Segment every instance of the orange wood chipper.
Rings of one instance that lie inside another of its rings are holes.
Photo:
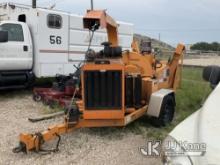
[[[81,97],[78,98],[73,95],[71,106],[67,110],[63,123],[50,127],[45,131],[32,134],[21,133],[19,137],[19,146],[14,149],[13,152],[44,151],[41,146],[46,142],[58,137],[58,146],[60,139],[60,135],[73,131],[76,129],[86,127],[123,127],[136,120],[144,115],[148,115],[157,126],[164,126],[173,120],[175,109],[175,91],[180,81],[180,61],[183,57],[183,53],[185,48],[183,44],[178,45],[171,60],[167,61],[162,61],[156,60],[154,56],[149,49],[140,50],[136,42],[133,43],[131,50],[123,50],[118,44],[118,35],[117,31],[118,25],[105,11],[99,10],[88,10],[83,19],[84,28],[88,29],[94,33],[98,28],[107,28],[108,42],[103,43],[104,49],[98,53],[88,48],[85,61],[81,67],[80,82],[75,89],[74,93],[81,92]],[[54,151],[58,149],[57,147]]]

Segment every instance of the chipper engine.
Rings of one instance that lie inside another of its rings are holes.
[[[156,126],[164,126],[173,120],[175,109],[175,91],[178,86],[180,79],[180,68],[179,63],[183,56],[184,46],[179,43],[171,60],[167,61],[157,61],[149,49],[143,50],[139,50],[137,44],[133,42],[132,50],[123,50],[118,44],[118,35],[117,31],[118,25],[105,11],[99,10],[92,10],[87,12],[83,20],[84,28],[89,29],[93,33],[100,28],[107,28],[108,42],[103,43],[104,49],[98,53],[88,48],[86,55],[86,59],[79,70],[81,70],[79,87],[75,88],[71,104],[67,110],[63,123],[50,127],[45,131],[32,134],[21,133],[19,137],[19,146],[14,149],[14,152],[42,151],[42,145],[48,141],[58,137],[58,145],[60,140],[60,135],[73,131],[76,129],[86,127],[123,127],[136,120],[144,115],[149,115]],[[75,95],[80,89],[81,97],[76,97]],[[54,151],[57,151],[57,147]]]

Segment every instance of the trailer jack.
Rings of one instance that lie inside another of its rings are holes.
[[[55,133],[55,135],[56,135],[58,139],[56,144],[56,148],[54,149],[42,149],[42,145],[43,145],[45,141],[44,141],[42,133],[38,132],[39,133],[35,133],[35,134],[31,136],[34,136],[36,141],[38,141],[38,144],[36,145],[37,147],[36,146],[35,150],[37,153],[46,154],[54,153],[59,151],[59,145],[61,140],[61,136],[59,134]],[[13,151],[15,153],[17,153],[22,152],[27,153],[27,148],[25,147],[27,147],[25,143],[21,142],[20,142],[18,147],[14,148]]]
[[[66,123],[51,127],[47,129],[49,130],[42,132],[38,132],[34,134],[20,134],[20,140],[19,145],[12,150],[15,154],[16,153],[22,152],[27,153],[30,151],[34,151],[38,153],[47,154],[54,152],[58,152],[59,150],[59,145],[61,140],[61,136],[59,135],[73,131],[73,126],[71,127]],[[42,146],[46,141],[54,139],[54,138],[58,138],[57,139],[56,147],[53,149],[43,149]]]

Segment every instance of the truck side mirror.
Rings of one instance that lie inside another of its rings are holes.
[[[0,43],[7,42],[8,42],[8,31],[0,31]]]
[[[204,68],[203,73],[203,78],[207,81],[209,81],[212,88],[213,89],[217,86],[220,81],[220,67],[218,66],[217,66],[211,65],[213,66],[208,66]]]

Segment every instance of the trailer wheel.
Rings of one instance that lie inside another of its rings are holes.
[[[165,126],[170,123],[171,123],[174,117],[175,109],[175,99],[173,94],[171,94],[166,96],[165,96],[162,103],[160,114],[158,118],[156,117],[152,117],[151,120],[152,125],[157,126],[155,127],[160,127]]]
[[[41,95],[37,94],[35,94],[33,95],[33,99],[35,102],[39,102],[43,100],[42,99]]]

